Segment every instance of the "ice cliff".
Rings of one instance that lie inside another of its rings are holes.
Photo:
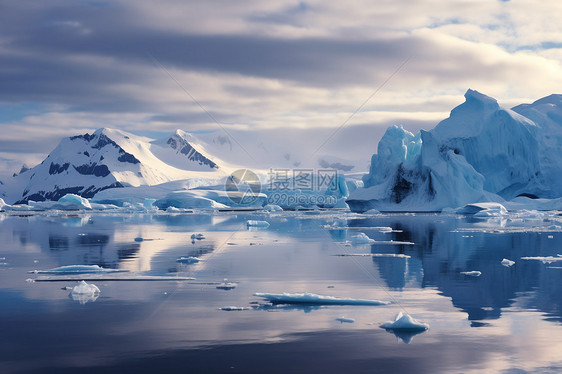
[[[395,211],[435,211],[448,207],[455,208],[470,203],[486,201],[502,202],[520,196],[531,198],[556,198],[562,195],[562,95],[551,95],[532,104],[525,104],[510,109],[502,108],[495,99],[469,89],[465,95],[465,102],[452,110],[449,117],[429,131],[421,131],[415,135],[398,126],[390,127],[379,142],[377,153],[372,156],[370,170],[363,178],[364,187],[352,192],[347,202],[353,211],[365,211],[371,209]]]

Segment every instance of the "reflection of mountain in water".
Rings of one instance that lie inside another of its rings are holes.
[[[556,239],[548,239],[547,235],[534,232],[516,233],[451,232],[460,227],[473,227],[474,222],[446,216],[401,216],[392,217],[380,217],[350,222],[350,226],[390,226],[394,229],[404,231],[400,233],[392,233],[392,238],[386,236],[384,240],[413,241],[415,246],[394,246],[390,248],[371,248],[371,253],[404,253],[413,257],[407,260],[392,258],[373,258],[381,276],[390,288],[401,289],[412,279],[423,279],[421,287],[437,287],[444,296],[451,297],[453,305],[461,309],[468,314],[468,319],[473,321],[500,318],[502,309],[511,306],[521,292],[531,292],[532,297],[525,299],[526,307],[538,309],[558,320],[562,320],[562,270],[551,269],[539,262],[519,260],[523,256],[538,256],[555,255],[561,251],[555,247]],[[509,258],[516,261],[516,265],[510,268],[503,267],[500,263],[503,258]],[[480,270],[483,274],[479,277],[460,275],[460,271]],[[374,239],[383,240],[374,232],[362,231]]]

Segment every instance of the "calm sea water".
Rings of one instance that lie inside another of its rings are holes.
[[[343,213],[283,212],[279,214],[231,213],[209,214],[57,215],[45,214],[25,216],[0,215],[0,373],[399,373],[562,372],[562,268],[562,262],[546,263],[520,259],[525,256],[557,256],[562,250],[559,216],[552,212],[541,217],[480,220],[451,215],[415,214],[364,216]],[[160,281],[146,282],[92,281],[102,290],[99,298],[82,303],[69,297],[69,290],[76,282],[25,282],[38,276],[27,271],[76,264],[94,264],[143,274],[193,276],[197,282]],[[269,306],[253,295],[257,292],[310,292],[323,295],[393,301],[387,306]],[[430,330],[415,336],[389,333],[378,326],[402,311],[430,324]],[[415,245],[382,244],[350,246],[344,243],[361,232],[378,241],[409,241]],[[336,254],[403,253],[411,258],[336,256]],[[272,225],[267,229],[251,231],[244,225],[248,219],[264,219]],[[175,262],[179,256],[198,256],[202,262],[185,266]],[[226,279],[239,284],[232,290],[217,289],[215,283]],[[504,257],[516,261],[513,267],[503,267],[500,262]],[[480,277],[466,276],[459,272],[480,270]],[[192,233],[203,233],[206,239],[191,241]],[[226,306],[245,307],[243,311],[223,311]],[[355,323],[340,323],[339,317],[353,318]]]

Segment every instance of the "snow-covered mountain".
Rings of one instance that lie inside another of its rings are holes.
[[[562,95],[552,95],[531,104],[520,105],[510,110],[500,107],[495,99],[469,89],[465,95],[466,101],[451,111],[450,117],[442,121],[431,131],[421,131],[415,135],[397,126],[389,128],[378,144],[378,151],[371,159],[370,173],[363,177],[364,187],[353,192],[347,201],[352,210],[362,211],[374,208],[381,210],[440,210],[447,207],[455,208],[472,202],[511,200],[519,196],[531,198],[557,198],[562,196]]]
[[[76,194],[88,198],[103,190],[128,186],[154,185],[181,179],[188,179],[192,187],[211,184],[215,184],[230,173],[233,167],[229,164],[209,154],[204,145],[191,135],[180,130],[163,139],[155,140],[112,129],[102,128],[93,133],[64,138],[42,163],[13,177],[5,187],[5,201],[10,202],[24,203],[30,200],[37,201],[56,200],[68,193]]]

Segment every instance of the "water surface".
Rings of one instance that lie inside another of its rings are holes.
[[[562,370],[562,268],[562,263],[545,264],[539,261],[521,260],[524,256],[556,256],[562,252],[559,216],[552,212],[539,217],[511,217],[507,219],[477,220],[462,216],[429,214],[361,215],[337,212],[285,212],[273,214],[228,212],[209,214],[72,214],[0,215],[0,373],[71,373],[80,372],[129,373],[224,373],[308,373],[312,371],[368,373],[533,372],[558,372]],[[69,290],[76,282],[25,282],[38,276],[27,271],[76,264],[85,264],[127,270],[140,274],[193,276],[198,282],[127,282],[95,281],[101,292],[97,299],[81,303],[69,297]],[[310,292],[323,295],[392,301],[387,306],[325,306],[301,305],[272,307],[252,295],[257,292]],[[394,335],[377,326],[393,318],[400,310],[430,324],[430,330],[421,334]],[[414,245],[379,244],[352,246],[345,243],[361,232],[378,241],[413,241]],[[247,230],[247,219],[267,220],[271,225],[268,229]],[[368,253],[406,254],[411,258],[335,256]],[[196,256],[202,260],[196,264],[180,264],[175,261],[179,256]],[[228,291],[215,288],[225,278],[239,285]],[[500,262],[505,257],[517,262],[513,267],[503,267]],[[460,272],[478,270],[483,275],[473,278]],[[222,311],[225,306],[246,307],[244,311]],[[204,240],[191,240],[192,233],[204,233]],[[340,323],[339,317],[353,318],[355,323]]]

